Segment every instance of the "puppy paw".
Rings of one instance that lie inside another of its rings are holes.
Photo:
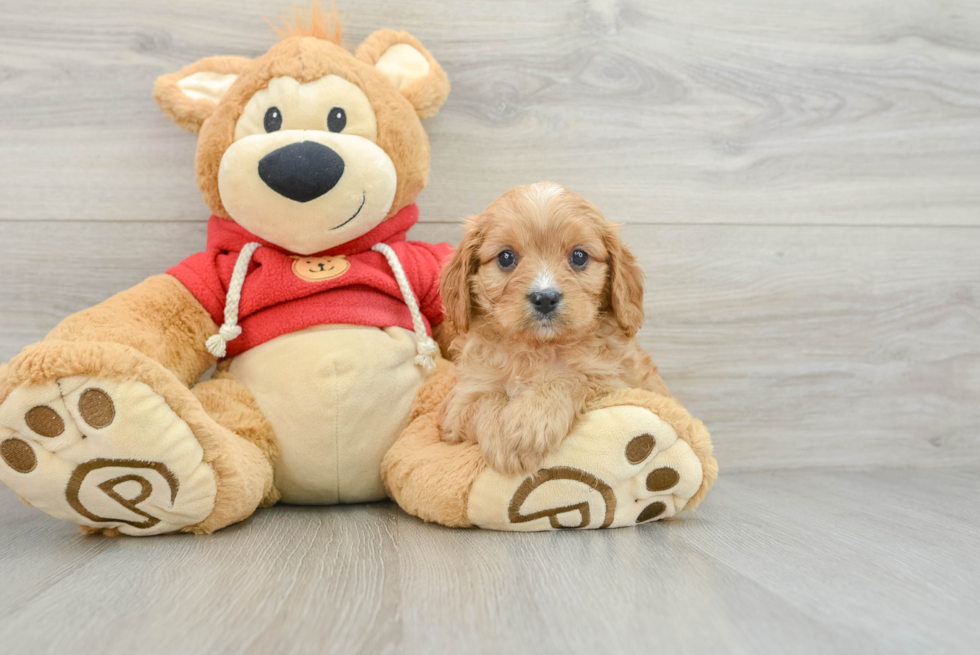
[[[508,401],[506,395],[499,393],[485,393],[481,394],[468,394],[457,397],[453,395],[448,398],[442,421],[442,440],[453,443],[478,441],[478,435],[496,435],[502,432],[501,419],[502,412]]]
[[[524,474],[537,470],[543,461],[558,445],[567,434],[574,419],[574,414],[553,410],[549,412],[537,412],[534,407],[527,407],[519,398],[507,406],[502,413],[499,434],[480,432],[481,449],[489,466],[497,471],[506,475],[515,475]]]
[[[448,396],[444,405],[440,427],[442,440],[451,443],[458,443],[466,441],[468,436],[464,430],[464,426],[461,403],[459,403],[454,395]]]
[[[450,443],[460,443],[468,440],[466,435],[461,429],[458,423],[448,422],[444,420],[441,426],[441,437],[443,441]]]
[[[506,476],[522,475],[537,469],[548,453],[544,450],[529,448],[519,436],[515,439],[502,437],[498,435],[481,441],[481,449],[484,458],[490,468]]]

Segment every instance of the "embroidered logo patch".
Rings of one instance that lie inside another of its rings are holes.
[[[295,257],[292,266],[293,273],[302,280],[313,282],[325,281],[338,277],[343,274],[350,268],[351,264],[344,256],[310,257]]]
[[[568,466],[559,466],[540,470],[534,475],[527,478],[515,492],[508,506],[508,519],[513,524],[529,522],[544,517],[548,518],[552,528],[557,529],[568,527],[584,528],[590,525],[591,520],[590,503],[586,501],[525,513],[521,512],[533,492],[557,481],[570,481],[583,484],[600,495],[604,506],[603,522],[600,527],[605,528],[612,524],[615,516],[616,502],[615,494],[609,485],[588,472]],[[566,525],[561,523],[558,516],[571,512],[579,512],[580,521],[578,525]],[[567,497],[567,487],[564,494],[559,492],[558,497]]]
[[[171,508],[174,504],[179,488],[179,480],[164,463],[122,459],[106,459],[98,458],[79,465],[73,472],[66,490],[66,497],[70,506],[81,515],[95,522],[115,522],[124,523],[139,529],[152,528],[162,521],[139,507],[140,503],[150,498],[155,489],[154,482],[165,489],[164,498],[169,497]],[[128,518],[102,516],[91,510],[110,513],[116,505],[144,519],[140,521]],[[128,474],[112,477],[120,468],[133,470]],[[88,507],[81,501],[84,496],[95,506]],[[126,495],[116,489],[128,484]],[[100,496],[94,492],[93,486],[98,488],[104,495]],[[133,484],[138,485],[139,492],[132,488]],[[95,479],[109,478],[97,483]]]

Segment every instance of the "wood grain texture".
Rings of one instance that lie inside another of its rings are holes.
[[[980,514],[973,500],[980,491],[977,471],[918,471],[753,473],[724,476],[699,513],[683,519],[636,528],[588,533],[518,534],[451,530],[420,522],[388,504],[326,508],[278,508],[258,513],[250,522],[206,537],[89,538],[18,503],[7,489],[0,492],[0,600],[0,641],[9,652],[190,653],[487,653],[526,652],[551,653],[972,653],[980,633],[976,587],[980,582]]]
[[[980,4],[966,0],[750,1],[735,3],[706,1],[557,0],[472,2],[449,11],[441,0],[400,3],[363,0],[341,5],[351,47],[380,26],[410,30],[428,46],[448,71],[454,89],[441,115],[427,122],[433,145],[433,169],[422,221],[447,222],[479,210],[510,186],[549,178],[582,192],[616,220],[649,223],[881,224],[980,225],[980,53]],[[295,2],[247,0],[98,1],[67,6],[58,0],[3,1],[0,35],[0,140],[0,220],[199,220],[204,210],[191,173],[195,139],[167,123],[150,97],[153,79],[204,56],[216,54],[259,55],[276,39],[262,17],[275,17]]]
[[[942,465],[980,462],[980,406],[976,401],[980,380],[980,231],[968,228],[662,226],[628,225],[623,237],[639,258],[646,274],[646,323],[639,336],[673,390],[712,430],[723,470],[819,466]],[[197,251],[205,240],[203,223],[7,222],[0,225],[6,256],[0,259],[0,315],[0,361],[11,358],[23,346],[42,338],[62,317],[96,303]],[[459,226],[428,224],[413,229],[413,239],[459,242]]]
[[[617,221],[647,273],[647,323],[640,335],[673,390],[712,430],[723,475],[700,512],[687,519],[612,532],[526,535],[449,530],[421,523],[388,504],[324,508],[276,508],[207,538],[93,539],[20,503],[0,487],[0,651],[104,653],[563,653],[973,653],[980,638],[980,509],[980,228],[980,4],[966,0],[747,0],[733,4],[706,0],[558,0],[470,2],[339,2],[351,46],[379,27],[406,29],[421,39],[446,68],[454,88],[440,116],[427,121],[434,164],[415,239],[458,242],[460,217],[478,211],[510,186],[550,178],[583,193]],[[93,0],[85,3],[0,1],[0,362],[41,337],[61,319],[170,266],[203,247],[206,212],[192,175],[195,140],[163,119],[149,95],[155,77],[210,54],[260,55],[275,39],[262,18],[290,9],[288,0]]]

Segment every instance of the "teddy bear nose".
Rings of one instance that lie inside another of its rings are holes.
[[[303,141],[278,148],[264,156],[258,163],[258,176],[274,191],[287,198],[304,203],[324,195],[336,186],[343,174],[345,166],[344,161],[334,150],[324,145],[310,141]]]

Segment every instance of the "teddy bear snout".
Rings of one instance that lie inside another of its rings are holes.
[[[345,165],[343,158],[328,146],[311,141],[304,141],[280,147],[261,158],[258,164],[258,174],[264,183],[277,193],[292,200],[303,203],[313,200],[327,193],[336,186],[344,173]]]

